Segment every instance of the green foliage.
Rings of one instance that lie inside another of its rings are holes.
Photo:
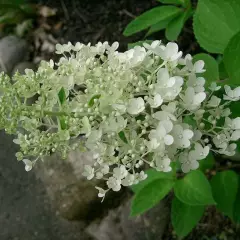
[[[150,10],[146,12],[139,16],[131,22],[130,22],[126,28],[123,33],[125,36],[129,36],[133,34],[141,31],[161,21],[165,21],[165,20],[173,17],[177,15],[181,12],[181,9],[174,6],[160,6],[162,7],[157,7]]]
[[[213,195],[215,200],[217,204],[216,207],[221,211],[228,216],[232,218],[233,216],[233,212],[234,204],[236,197],[238,189],[238,177],[236,173],[232,171],[228,170],[228,171],[219,172],[211,179],[211,183]]]
[[[127,144],[128,142],[124,132],[122,131],[121,130],[118,134],[119,138],[125,143]]]
[[[232,36],[236,34],[240,29],[239,19],[240,13],[240,1],[232,0],[199,0],[194,18],[194,32],[197,39],[202,48],[206,50],[211,53],[223,53],[228,43]]]
[[[200,161],[199,162],[200,166],[199,164],[199,169],[203,171],[204,172],[209,169],[212,169],[214,167],[215,163],[215,159],[212,153],[210,152],[206,158]]]
[[[206,177],[201,171],[197,170],[193,171],[192,171],[186,175],[183,179],[179,180],[177,180],[174,186],[174,192],[177,198],[181,201],[185,203],[193,206],[200,205],[215,204],[215,202],[212,195],[211,188],[211,187]]]
[[[165,34],[166,38],[170,41],[176,41],[179,35],[180,34],[185,22],[192,16],[193,12],[191,8],[188,8],[188,9],[180,14],[170,21],[171,22],[167,25]]]
[[[66,94],[64,88],[62,87],[58,94],[58,98],[59,98],[60,105],[63,105],[65,103],[66,99]],[[60,128],[63,130],[67,128],[67,126],[65,122],[65,118],[63,117],[59,117],[58,120]]]
[[[236,197],[234,204],[233,211],[233,218],[236,223],[240,223],[240,177],[238,174],[238,189]]]
[[[174,175],[173,171],[169,172],[159,172],[154,169],[148,169],[146,172],[146,174],[149,176],[144,180],[137,184],[132,186],[131,189],[136,193],[140,191],[143,188],[149,184],[153,181],[157,180],[158,179],[167,179],[172,180],[174,179]]]
[[[175,197],[172,202],[171,213],[171,221],[174,229],[178,236],[181,238],[185,237],[190,231],[194,228],[201,218],[204,212],[204,206],[192,206],[184,203],[179,200]]]
[[[171,190],[174,184],[174,180],[172,179],[163,179],[159,178],[161,179],[157,179],[150,182],[138,191],[135,196],[132,202],[131,212],[131,216],[135,216],[140,214],[148,210],[153,207],[168,194]]]
[[[240,31],[234,35],[230,40],[224,52],[223,59],[225,68],[230,78],[229,80],[229,84],[234,84],[239,85],[240,81],[240,37]]]
[[[212,83],[210,82],[215,82],[219,80],[219,73],[218,64],[216,60],[211,56],[209,54],[203,53],[199,53],[201,54],[198,54],[193,57],[193,61],[195,62],[199,60],[203,60],[205,62],[205,66],[203,67],[207,70],[203,73],[199,75],[203,76],[206,80],[206,84],[209,85]]]

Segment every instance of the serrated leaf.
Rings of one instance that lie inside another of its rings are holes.
[[[186,204],[193,205],[193,206],[200,205],[215,204],[215,202],[212,195],[211,188],[211,187],[205,175],[199,170],[194,170],[196,171],[192,171],[186,175],[183,179],[176,181],[174,188],[174,192],[176,196],[178,199]]]
[[[207,170],[212,169],[215,164],[215,159],[212,153],[210,152],[206,158],[199,161],[199,169],[203,171],[204,173]]]
[[[193,26],[194,30],[195,36],[201,47],[211,53],[223,53],[223,52],[232,36],[236,34],[240,29],[239,19],[240,13],[240,1],[236,0],[199,0],[194,18]]]
[[[181,14],[170,21],[166,28],[166,30],[165,34],[166,38],[170,41],[176,41],[178,37],[181,32],[184,25],[184,24],[187,20],[192,14],[193,13],[191,8],[190,8],[185,11],[186,12],[181,13]]]
[[[129,36],[133,34],[141,31],[147,28],[156,23],[167,19],[177,15],[178,13],[182,11],[181,9],[174,6],[159,6],[161,7],[156,7],[148,11],[137,17],[133,21],[128,24],[123,33],[125,37],[126,36]]]
[[[234,171],[228,170],[227,171],[219,172],[211,179],[212,192],[215,200],[217,204],[216,207],[221,211],[228,216],[232,218],[233,216],[233,211],[234,203],[236,198],[238,187],[238,177],[237,175]]]
[[[145,187],[153,181],[159,179],[170,179],[170,180],[174,179],[174,175],[173,171],[169,172],[161,172],[157,171],[154,169],[148,169],[146,172],[146,174],[149,176],[143,181],[142,181],[135,185],[132,185],[131,188],[134,192],[135,193],[139,192],[141,189]]]
[[[212,83],[210,82],[215,82],[219,80],[219,73],[218,64],[216,60],[211,56],[205,53],[201,53],[196,55],[193,57],[193,62],[195,62],[199,60],[203,60],[205,64],[204,69],[206,69],[207,70],[203,73],[198,75],[204,77],[206,81],[206,84],[209,85]]]
[[[191,231],[197,224],[201,218],[204,212],[204,206],[194,206],[188,205],[182,202],[175,197],[172,202],[171,213],[171,221],[174,229],[178,237],[182,238],[188,235]]]
[[[224,51],[223,59],[224,63],[224,65],[229,76],[228,84],[234,84],[239,85],[240,83],[240,39],[240,31],[234,35],[230,40],[225,50]],[[240,20],[240,16],[239,14],[239,18]]]
[[[150,44],[154,41],[152,40],[144,40],[142,41],[138,41],[134,43],[129,43],[128,45],[128,49],[134,48],[136,46],[143,46],[143,43],[147,43]]]
[[[132,202],[131,212],[131,216],[135,216],[140,214],[152,208],[153,207],[163,199],[171,190],[174,184],[174,181],[169,179],[158,179],[154,181],[153,181],[145,187],[140,190],[135,196]]]

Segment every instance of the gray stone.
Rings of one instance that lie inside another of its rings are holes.
[[[17,38],[16,36],[9,36],[2,38],[0,41],[0,72],[3,71],[9,74],[10,74],[13,69],[15,65],[22,61],[25,57],[27,53],[27,44],[25,40]]]
[[[92,164],[92,160],[89,154],[76,151],[70,153],[66,160],[61,159],[57,154],[53,154],[53,155],[44,159],[44,162],[39,162],[35,166],[36,170],[35,171],[37,175],[41,180],[45,186],[54,208],[61,216],[69,220],[85,220],[89,221],[103,214],[104,213],[104,209],[114,207],[119,205],[121,201],[122,191],[118,194],[109,195],[103,203],[101,203],[101,199],[97,196],[98,191],[95,188],[95,186],[102,186],[102,180],[88,180],[82,176],[83,170],[85,164]]]
[[[12,72],[12,75],[18,71],[20,74],[25,74],[25,69],[29,69],[36,70],[36,68],[35,64],[25,61],[27,62],[21,62],[17,64],[14,68]]]
[[[144,214],[140,216],[136,217],[130,217],[130,210],[131,200],[129,200],[124,204],[115,210],[111,210],[107,216],[99,222],[94,222],[89,225],[86,231],[97,240],[145,240],[154,239],[161,240],[166,228],[170,218],[170,209],[168,200],[164,199],[155,207],[151,209]]]

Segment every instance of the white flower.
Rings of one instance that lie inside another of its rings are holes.
[[[226,117],[225,120],[225,127],[231,128],[233,130],[240,130],[240,117],[234,118],[236,119],[231,119],[228,117]]]
[[[210,90],[214,92],[214,91],[218,91],[221,87],[222,86],[217,86],[216,82],[212,82],[209,88]]]
[[[194,135],[192,139],[194,141],[199,141],[200,140],[202,136],[202,132],[199,130],[194,130],[193,133],[194,131]]]
[[[166,47],[162,47],[162,49],[159,49],[158,55],[165,61],[168,61],[169,62],[177,60],[182,56],[182,51],[178,52],[178,45],[175,43],[171,42],[167,44]]]
[[[215,108],[219,106],[221,102],[221,99],[215,96],[212,96],[207,105],[209,107],[215,107]]]
[[[107,184],[108,188],[113,190],[114,191],[119,191],[121,188],[121,180],[119,179],[114,178],[116,177],[110,177],[107,182]]]
[[[158,52],[159,47],[161,43],[161,41],[157,40],[153,41],[151,44],[145,43],[143,43],[143,45],[148,51],[149,49],[149,54],[153,53]]]
[[[223,95],[223,99],[226,100],[232,101],[236,101],[240,100],[240,87],[238,87],[232,90],[231,89],[229,86],[225,85],[224,87],[226,94],[227,95]]]
[[[125,186],[130,186],[134,184],[135,179],[135,175],[128,173],[128,174],[122,181],[122,185]]]
[[[170,166],[171,161],[168,157],[164,157],[166,158],[160,159],[161,158],[156,159],[156,169],[159,171],[168,172],[172,170],[172,168]]]
[[[82,119],[83,128],[82,129],[82,133],[86,133],[85,134],[87,138],[90,134],[91,132],[91,126],[89,122],[89,120],[87,116],[84,116]]]
[[[144,100],[140,97],[136,98],[130,99],[128,104],[127,111],[129,114],[136,115],[144,111],[145,107],[145,105]]]
[[[106,164],[105,163],[102,167],[101,172],[104,174],[108,174],[109,172],[109,166]]]
[[[224,154],[228,156],[234,156],[236,152],[235,149],[236,151],[237,145],[234,143],[233,143],[229,145],[224,149],[220,149],[219,152],[220,154]]]
[[[193,154],[194,154],[196,159],[199,160],[205,159],[209,153],[210,149],[209,146],[202,147],[202,145],[198,143],[195,143],[195,149],[193,150]]]
[[[113,169],[113,176],[117,179],[122,179],[126,177],[128,173],[128,171],[127,171],[125,166],[123,165],[119,166],[121,167],[117,167]]]
[[[234,141],[236,141],[240,139],[240,130],[237,130],[233,132],[231,136],[231,140]]]
[[[147,102],[148,100],[148,102],[152,108],[157,108],[158,107],[163,103],[163,99],[162,99],[160,94],[156,94],[153,99],[149,98],[148,98]]]
[[[114,110],[118,111],[118,113],[123,114],[126,112],[126,106],[123,104],[112,104],[112,106]]]
[[[94,168],[93,168],[89,165],[85,165],[84,168],[84,172],[81,174],[86,177],[87,177],[88,180],[91,180],[94,176]]]
[[[96,186],[95,188],[99,191],[98,193],[98,197],[103,198],[104,198],[107,191],[108,190],[105,190],[101,188]]]
[[[180,155],[179,159],[180,163],[182,163],[181,167],[183,172],[186,173],[190,171],[191,170],[195,170],[199,167],[199,163],[198,162],[195,158],[193,151],[188,152],[190,153],[184,153]]]
[[[202,73],[206,71],[207,70],[203,69],[205,64],[204,65],[204,61],[202,60],[200,60],[196,62],[193,65],[192,60],[188,59],[186,61],[186,66],[188,69],[190,71],[194,73]]]
[[[195,74],[191,74],[189,77],[189,80],[187,82],[187,86],[189,87],[193,87],[195,92],[197,93],[202,92],[206,89],[204,87],[205,83],[205,79],[203,77],[199,77],[197,78]]]
[[[198,108],[200,104],[204,101],[206,97],[206,93],[204,92],[197,93],[195,94],[194,88],[190,87],[188,87],[185,92],[185,95],[182,96],[182,98],[185,108],[190,110],[194,110]]]
[[[160,88],[167,88],[172,87],[175,83],[175,78],[173,77],[170,78],[169,73],[167,69],[168,68],[160,68],[158,72],[157,73],[157,86]]]
[[[153,138],[149,141],[148,141],[145,143],[149,150],[150,151],[151,151],[158,148],[160,144],[159,140],[158,142],[156,138]]]
[[[173,128],[172,132],[171,130],[171,135],[173,136],[174,140],[174,145],[181,148],[187,148],[190,146],[190,142],[189,140],[194,136],[193,131],[192,131],[188,129],[182,129],[184,128],[180,125],[175,125]]]
[[[172,122],[168,120],[162,120],[164,121],[160,121],[156,130],[151,130],[149,135],[149,139],[156,139],[159,143],[163,142],[167,145],[171,145],[173,142],[173,137],[171,135],[167,134],[172,130],[173,126]]]
[[[222,133],[218,135],[213,138],[213,142],[217,148],[219,148],[226,149],[228,145],[229,139],[228,141],[228,137],[224,134]]]
[[[27,172],[31,170],[33,166],[33,162],[27,159],[23,159],[22,161],[23,161],[25,165],[25,169]]]
[[[188,61],[192,61],[192,56],[189,54],[187,54],[184,58],[180,58],[178,61],[179,64],[182,65],[186,65],[187,60]]]

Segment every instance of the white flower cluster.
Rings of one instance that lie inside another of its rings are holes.
[[[36,73],[29,70],[21,77],[18,73],[14,77],[14,84],[3,74],[0,79],[0,90],[5,93],[0,99],[0,127],[4,128],[9,132],[18,132],[18,139],[14,140],[21,146],[21,151],[17,154],[17,158],[26,164],[26,171],[30,170],[38,159],[57,151],[66,157],[68,152],[75,149],[90,150],[95,161],[92,166],[87,165],[83,174],[89,180],[94,178],[106,180],[106,189],[96,187],[99,191],[99,197],[104,197],[108,190],[119,191],[121,187],[136,184],[147,177],[143,170],[149,166],[159,171],[168,172],[172,170],[172,162],[179,161],[183,172],[188,172],[198,168],[200,161],[207,157],[210,151],[231,156],[235,153],[236,146],[234,142],[240,138],[240,117],[230,119],[231,112],[229,106],[231,102],[240,100],[240,87],[233,89],[225,85],[225,92],[222,98],[217,97],[222,90],[214,82],[209,88],[205,90],[205,79],[199,75],[204,72],[204,62],[200,60],[194,63],[190,55],[183,57],[176,43],[169,42],[166,46],[159,41],[155,41],[150,45],[145,43],[143,47],[137,46],[125,52],[117,52],[118,43],[109,44],[108,42],[100,43],[94,46],[78,43],[74,46],[70,43],[56,46],[56,54],[63,54],[58,63],[50,62],[43,62]],[[33,104],[27,106],[27,100],[32,97],[37,98]],[[30,156],[35,156],[35,161],[28,160]]]

